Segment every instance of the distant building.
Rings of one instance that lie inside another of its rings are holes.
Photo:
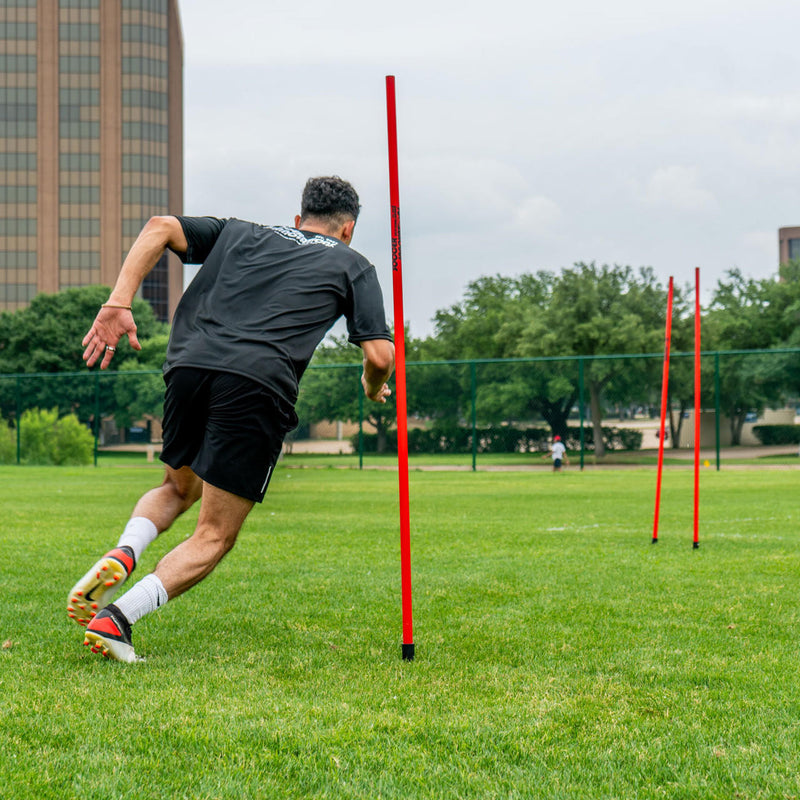
[[[176,0],[0,0],[0,311],[25,307],[37,293],[95,284],[113,285],[122,261],[144,222],[154,214],[183,213],[182,38]],[[172,253],[162,259],[143,284],[141,292],[162,320],[170,319],[182,291],[182,265]]]
[[[782,264],[792,260],[800,260],[800,227],[784,227],[779,229],[779,263]]]

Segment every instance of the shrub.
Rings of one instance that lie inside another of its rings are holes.
[[[15,429],[7,425],[4,421],[0,421],[0,464],[10,464],[16,462],[16,434]]]
[[[752,430],[755,435],[763,445],[800,444],[800,425],[784,424],[776,424],[772,425],[755,425]]]
[[[72,413],[59,419],[57,410],[30,409],[22,414],[20,422],[20,445],[22,463],[29,464],[78,465],[90,464],[92,460],[94,440],[90,431]]]
[[[477,431],[477,452],[482,454],[491,453],[521,453],[548,452],[552,433],[549,428],[532,428],[522,429],[511,426],[478,426]],[[460,454],[472,452],[472,428],[447,422],[436,422],[428,428],[416,428],[408,430],[408,447],[411,454],[427,453],[436,454]],[[642,437],[641,431],[625,428],[621,429],[603,427],[603,437],[607,450],[636,450],[641,447]],[[569,451],[580,451],[580,428],[569,428],[565,438],[565,445]],[[363,437],[363,451],[370,453],[377,451],[377,435],[365,433]],[[594,451],[592,428],[584,426],[584,451]],[[390,431],[387,436],[386,452],[397,453],[396,431]],[[357,434],[350,439],[354,450],[358,451],[359,439]]]

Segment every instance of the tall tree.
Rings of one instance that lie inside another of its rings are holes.
[[[554,277],[550,272],[541,272],[512,278],[497,275],[483,277],[469,284],[463,301],[437,313],[433,351],[440,359],[508,359],[528,356],[521,343],[525,327],[530,316],[542,314],[551,295]],[[528,364],[481,364],[478,368],[478,416],[482,421],[494,422],[543,416],[557,432],[564,430],[569,413],[577,397],[577,374],[571,374],[569,368],[552,365],[547,369]],[[471,376],[463,369],[460,376],[461,390],[460,417],[464,417],[469,406]]]
[[[536,356],[574,355],[589,356],[654,353],[662,350],[667,293],[648,266],[635,271],[630,267],[579,263],[554,278],[548,302],[541,308],[531,310],[521,336],[518,354]],[[593,360],[586,363],[586,381],[588,386],[595,452],[599,456],[604,456],[605,448],[602,435],[603,395],[612,389],[617,398],[630,396],[633,387],[653,383],[653,363],[649,361]]]
[[[501,358],[597,356],[624,353],[657,353],[662,350],[667,291],[658,283],[652,270],[580,263],[558,274],[542,271],[513,278],[498,276],[481,278],[468,286],[464,301],[436,315],[436,339],[443,358]],[[560,362],[556,360],[543,364],[509,364],[482,368],[481,406],[490,416],[502,418],[541,415],[556,433],[564,433],[570,413],[578,398],[578,367],[574,360]],[[650,402],[651,387],[660,366],[653,359],[635,361],[587,360],[585,377],[588,386],[596,454],[604,455],[602,428],[604,395],[614,402],[639,396],[643,402]]]
[[[95,384],[82,359],[83,349],[81,342],[102,303],[108,299],[110,288],[99,286],[68,289],[55,294],[38,294],[27,308],[0,314],[0,374],[82,372],[84,376],[73,378],[26,378],[21,383],[24,390],[23,408],[58,408],[62,414],[73,410],[84,423],[91,417],[95,406]],[[132,305],[140,342],[166,330],[166,325],[157,321],[149,304],[137,297]],[[119,343],[110,371],[118,370],[125,362],[136,359],[137,355],[125,338]],[[3,416],[7,417],[15,412],[14,398],[8,381],[4,381],[0,401]],[[102,381],[100,387],[101,403],[104,409],[113,405],[113,392],[108,381]]]
[[[731,350],[770,349],[790,345],[796,335],[800,306],[800,268],[794,263],[783,266],[781,274],[782,280],[772,278],[757,280],[745,277],[739,269],[731,269],[717,284],[704,327],[704,340],[711,349]],[[721,408],[729,420],[732,444],[739,444],[746,415],[751,411],[760,412],[768,407],[782,404],[791,388],[791,365],[797,360],[783,354],[724,355],[720,364]]]
[[[363,391],[360,381],[363,357],[361,349],[349,343],[345,336],[333,338],[318,348],[301,382],[296,410],[299,418],[307,422],[332,421],[357,421],[359,417],[359,402]],[[396,418],[396,411],[393,396],[385,403],[364,403],[364,421],[374,429],[378,438],[378,452],[384,452],[386,448],[387,434]]]
[[[127,428],[135,422],[148,417],[161,418],[165,385],[160,371],[166,359],[166,351],[169,337],[165,332],[140,342],[142,346],[137,359],[127,359],[120,367],[117,374],[113,378],[113,391],[116,409],[114,415],[118,427]],[[146,371],[151,371],[156,374],[141,374]]]

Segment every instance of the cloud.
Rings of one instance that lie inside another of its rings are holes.
[[[792,92],[779,95],[768,95],[751,93],[747,94],[737,94],[723,98],[718,105],[720,113],[725,114],[729,119],[761,122],[765,119],[770,119],[773,123],[782,124],[800,124],[800,93]]]
[[[644,188],[643,199],[646,204],[688,212],[709,211],[717,208],[718,204],[714,194],[701,186],[698,181],[697,168],[673,165],[656,169],[648,180]]]
[[[538,236],[545,236],[551,234],[557,228],[563,217],[563,213],[559,205],[553,200],[544,196],[528,196],[522,202],[513,212],[512,221],[514,227]]]
[[[747,268],[756,267],[760,273],[764,264],[772,266],[777,263],[779,246],[777,230],[754,230],[744,234],[740,237],[742,258]]]
[[[334,171],[353,181],[364,204],[354,243],[378,268],[389,302],[391,279],[384,75],[396,74],[406,312],[417,335],[429,331],[432,313],[461,299],[465,285],[481,275],[561,268],[580,260],[654,266],[662,280],[692,281],[696,264],[702,266],[704,287],[737,263],[760,278],[777,268],[777,226],[793,223],[800,202],[800,163],[795,156],[800,129],[799,52],[795,45],[800,9],[797,0],[679,0],[656,7],[633,0],[614,0],[602,6],[583,0],[545,6],[507,0],[487,10],[470,0],[454,14],[451,5],[414,0],[391,9],[367,0],[352,0],[345,14],[334,14],[319,0],[276,11],[261,0],[234,0],[220,25],[219,2],[194,0],[181,4],[185,43],[186,212],[241,216],[269,223],[286,222],[296,211],[301,187],[308,175]]]

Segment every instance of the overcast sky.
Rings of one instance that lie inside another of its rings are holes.
[[[653,267],[660,280],[689,284],[700,266],[703,303],[728,268],[739,267],[748,277],[765,278],[777,273],[777,228],[800,223],[800,4],[795,0],[670,0],[655,7],[641,0],[534,2],[527,0],[379,3],[374,0],[308,1],[280,6],[263,0],[180,0],[185,62],[185,213],[235,216],[269,224],[292,223],[304,182],[310,175],[339,174],[355,184],[363,206],[353,245],[376,265],[383,285],[388,318],[392,316],[385,84],[386,74],[396,75],[405,316],[415,337],[433,333],[433,313],[461,300],[466,284],[482,275],[558,270],[580,261]]]

